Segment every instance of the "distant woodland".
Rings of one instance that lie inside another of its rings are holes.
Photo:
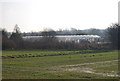
[[[114,24],[109,27],[106,29],[102,30],[93,28],[84,30],[78,30],[74,28],[72,28],[69,30],[64,30],[60,29],[57,31],[52,30],[54,29],[45,29],[44,31],[34,32],[25,32],[21,33],[20,28],[17,24],[16,24],[13,30],[13,32],[7,32],[6,28],[1,30],[2,34],[2,49],[4,50],[8,50],[8,49],[12,50],[21,49],[65,49],[69,50],[78,49],[120,49],[120,44],[118,43],[120,40],[119,41],[120,35],[119,35],[120,33],[120,25],[118,24]],[[59,42],[56,36],[58,35],[98,35],[104,38],[105,40],[105,41],[100,43],[96,42],[92,42],[86,41],[82,43],[78,43],[80,44],[73,42]],[[34,41],[27,40],[23,40],[23,36],[42,36],[42,39]]]

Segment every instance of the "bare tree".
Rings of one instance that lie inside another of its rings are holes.
[[[47,37],[52,38],[50,37],[54,38],[56,34],[56,32],[52,29],[44,29],[43,33],[42,31],[41,33],[43,37]]]
[[[13,31],[11,37],[10,35],[10,40],[15,41],[13,42],[17,45],[16,46],[17,49],[22,48],[23,42],[22,35],[21,37],[20,29],[17,24],[16,24]]]

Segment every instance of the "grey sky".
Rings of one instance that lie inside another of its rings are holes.
[[[1,11],[0,18],[1,20],[0,27],[8,29],[6,30],[8,31],[12,31],[16,23],[19,26],[22,32],[35,31],[40,31],[44,29],[45,28],[51,28],[56,30],[61,29],[69,29],[72,27],[78,29],[82,29],[95,28],[104,29],[106,28],[113,23],[117,23],[118,19],[118,1],[120,0],[1,0],[0,3],[0,13]]]

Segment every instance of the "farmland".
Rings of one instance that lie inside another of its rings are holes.
[[[45,51],[37,50],[19,50],[14,51],[9,50],[7,51],[3,51],[2,55],[3,59],[3,66],[2,64],[3,69],[3,73],[2,75],[3,79],[84,79],[88,78],[95,79],[106,79],[110,78],[114,79],[118,78],[118,53],[117,51],[101,50],[85,50],[71,51],[61,50],[63,51],[57,50],[58,51],[50,50],[43,50]]]

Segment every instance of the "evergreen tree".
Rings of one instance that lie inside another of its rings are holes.
[[[107,31],[108,29],[108,34],[109,36],[108,37],[111,42],[113,50],[114,49],[120,49],[120,42],[119,44],[120,38],[120,25],[118,24],[113,24],[112,26],[108,27]]]
[[[7,44],[8,40],[8,37],[7,32],[4,28],[2,31],[2,48],[3,50],[8,48]]]

